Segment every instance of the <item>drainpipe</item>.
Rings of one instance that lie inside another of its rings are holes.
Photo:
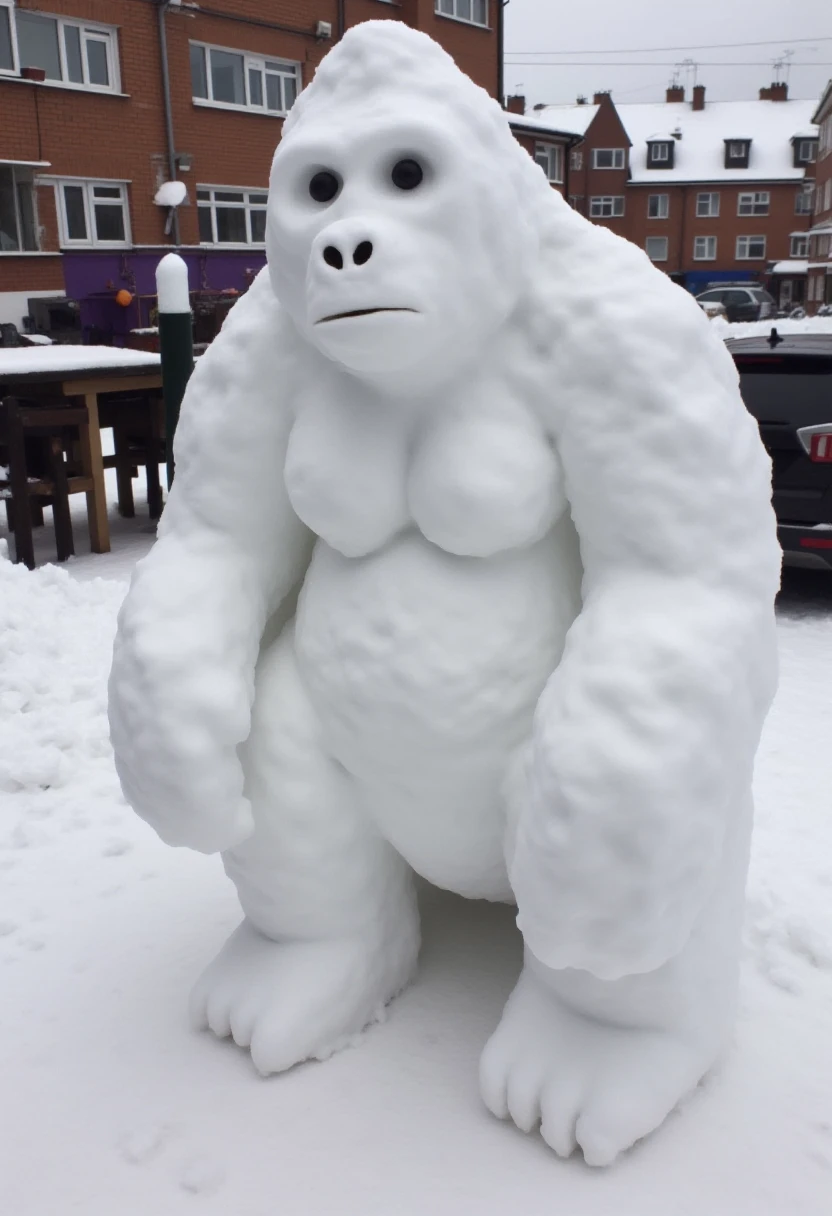
[[[346,31],[346,0],[338,0],[337,19],[337,40],[342,39]]]
[[[497,92],[497,99],[501,107],[504,105],[505,86],[504,81],[504,11],[510,0],[497,0],[498,7],[497,14],[498,73]]]
[[[176,180],[177,173],[168,59],[166,33],[166,14],[171,5],[169,0],[158,0],[157,15],[163,91],[163,99],[167,144],[169,180]],[[174,245],[179,248],[180,238],[178,212],[177,208],[171,208],[171,223]]]

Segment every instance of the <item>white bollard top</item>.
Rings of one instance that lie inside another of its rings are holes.
[[[163,257],[156,268],[156,279],[158,298],[159,313],[191,313],[188,283],[188,268],[183,258],[172,251]]]

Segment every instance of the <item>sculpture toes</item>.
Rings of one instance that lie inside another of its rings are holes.
[[[535,1067],[534,1063],[525,1062],[513,1068],[508,1078],[507,1091],[507,1105],[512,1120],[521,1131],[528,1133],[535,1129],[541,1118],[541,1099],[542,1079],[539,1064]]]
[[[496,1032],[489,1041],[481,1055],[479,1074],[481,1096],[488,1110],[496,1117],[502,1120],[509,1119],[507,1091],[509,1064],[502,1046],[499,1036]]]
[[[586,1086],[578,1075],[574,1074],[560,1077],[547,1083],[541,1097],[541,1136],[559,1157],[567,1158],[578,1148],[577,1125],[580,1115]]]
[[[691,1073],[686,1078],[671,1066],[661,1073],[646,1069],[640,1078],[628,1077],[624,1083],[617,1079],[606,1085],[600,1083],[585,1103],[576,1127],[576,1137],[588,1165],[600,1167],[611,1165],[618,1156],[659,1127],[679,1103],[695,1086],[697,1081]]]

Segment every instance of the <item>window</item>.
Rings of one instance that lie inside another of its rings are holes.
[[[670,142],[663,141],[659,142],[648,142],[648,165],[652,167],[669,168],[673,167],[673,148]]]
[[[804,184],[802,188],[797,194],[795,200],[795,214],[811,214],[813,209],[814,201],[814,182],[809,182]]]
[[[768,215],[770,203],[770,192],[756,192],[754,193],[740,193],[738,197],[738,215]]]
[[[570,155],[570,166],[572,170],[579,171],[583,168],[583,154],[581,150],[573,150]]]
[[[736,241],[736,260],[764,259],[766,255],[766,240],[765,236],[739,236]]]
[[[190,61],[193,99],[200,104],[249,109],[255,112],[283,115],[287,113],[295,101],[300,86],[300,64],[288,61],[267,59],[245,53],[192,42],[190,46]]]
[[[795,258],[804,258],[808,256],[809,248],[809,240],[808,235],[792,235],[790,239],[790,257]]]
[[[803,163],[812,163],[816,160],[817,142],[812,139],[798,141],[798,160]]]
[[[720,212],[720,194],[716,192],[697,193],[696,210],[697,218],[718,217]]]
[[[72,245],[123,247],[130,244],[129,211],[125,183],[103,181],[63,180],[57,183],[62,246]]]
[[[699,236],[694,238],[694,250],[693,254],[694,260],[715,260],[717,252],[717,238],[714,236]]]
[[[488,5],[487,0],[435,0],[435,12],[440,15],[486,27],[488,23]]]
[[[746,168],[749,166],[750,154],[750,141],[746,140],[725,140],[725,167],[730,168]]]
[[[668,237],[648,237],[645,246],[648,257],[655,262],[666,261],[668,256]]]
[[[0,165],[0,253],[9,253],[38,250],[33,181],[31,170],[23,166],[9,165]]]
[[[619,217],[624,215],[624,196],[595,196],[590,198],[590,217],[595,218]]]
[[[16,72],[16,66],[12,36],[12,12],[10,3],[0,2],[0,72]]]
[[[648,218],[655,219],[664,219],[668,218],[669,212],[669,194],[652,194],[648,196],[648,207],[647,212]]]
[[[535,161],[542,168],[550,183],[561,183],[563,179],[563,148],[559,145],[536,143],[535,148]]]
[[[197,187],[197,202],[200,242],[204,244],[262,245],[265,241],[267,195],[266,191],[215,187]]]
[[[119,91],[117,43],[115,29],[91,25],[84,22],[49,16],[17,9],[15,21],[20,68],[39,67],[45,71],[46,79],[74,87],[104,91]],[[0,34],[0,58],[2,58],[2,34]]]
[[[584,195],[569,195],[569,203],[571,207],[577,211],[582,212],[583,210]]]
[[[622,148],[614,149],[593,149],[593,155],[592,166],[596,169],[623,169],[625,166],[625,150]]]

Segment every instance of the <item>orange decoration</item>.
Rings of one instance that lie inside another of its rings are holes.
[[[132,302],[134,297],[127,289],[120,289],[116,294],[115,299],[116,303],[125,308],[129,306]]]

